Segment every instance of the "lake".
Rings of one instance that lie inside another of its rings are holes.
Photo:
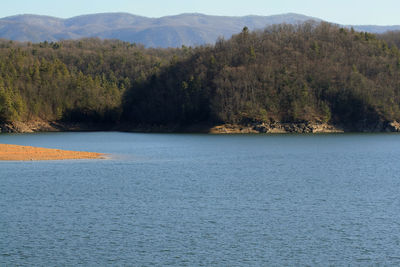
[[[133,133],[98,132],[94,133],[53,133],[0,135],[0,143],[108,153],[110,159],[36,162],[0,162],[0,266],[102,266],[106,265],[155,266],[288,266],[309,265],[313,266],[344,265],[400,265],[400,134],[272,135],[139,134]]]

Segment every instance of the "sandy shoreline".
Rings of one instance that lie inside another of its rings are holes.
[[[100,159],[104,158],[104,154],[100,153],[87,152],[75,151],[69,151],[57,149],[52,149],[35,147],[3,144],[0,144],[0,161],[31,161],[54,160],[60,160],[83,159]]]

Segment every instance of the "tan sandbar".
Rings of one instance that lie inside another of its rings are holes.
[[[83,159],[99,159],[104,158],[104,154],[100,153],[87,152],[73,151],[69,151],[57,149],[52,149],[35,147],[3,144],[0,144],[0,160],[5,161],[25,161],[52,160],[60,160]]]

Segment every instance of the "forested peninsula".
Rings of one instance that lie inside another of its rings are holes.
[[[327,23],[308,22],[301,25],[275,25],[260,31],[250,31],[245,27],[242,32],[228,40],[220,39],[213,45],[164,49],[146,48],[141,45],[115,40],[88,39],[35,43],[0,40],[0,132],[12,132],[70,130],[172,131],[223,132],[322,132],[349,131],[375,132],[400,131],[400,33],[392,32],[379,35],[356,31]]]

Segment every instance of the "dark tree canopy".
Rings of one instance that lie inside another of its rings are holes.
[[[361,129],[364,125],[380,121],[400,120],[400,33],[388,33],[379,36],[338,27],[327,23],[316,24],[311,22],[300,25],[278,25],[267,28],[263,31],[251,32],[246,28],[229,40],[219,39],[214,46],[184,47],[177,49],[146,49],[142,46],[114,40],[89,39],[36,44],[11,42],[4,40],[0,42],[0,121],[29,120],[35,119],[118,123],[122,120],[135,124],[161,125],[174,124],[186,125],[202,122],[216,123],[283,122],[301,122],[305,121],[337,123],[345,125],[355,125]]]
[[[129,91],[125,100],[125,108],[126,118],[138,123],[187,123],[206,120],[214,122],[231,123],[246,123],[252,121],[267,122],[271,121],[288,122],[316,121],[358,125],[362,127],[366,124],[384,120],[400,120],[400,114],[400,53],[396,45],[388,46],[386,42],[369,33],[357,32],[325,23],[317,24],[307,23],[299,26],[287,25],[277,25],[258,32],[248,32],[247,28],[227,41],[219,40],[214,47],[201,47],[196,49],[192,56],[173,65],[154,75],[140,86]]]

